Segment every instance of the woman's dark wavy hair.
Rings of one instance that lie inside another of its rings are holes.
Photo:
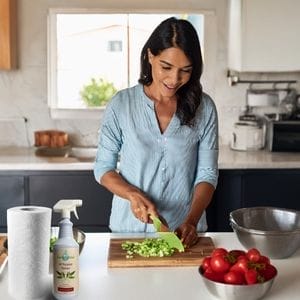
[[[154,56],[158,55],[167,48],[176,47],[181,49],[192,63],[192,73],[189,81],[177,91],[177,95],[178,101],[176,114],[180,120],[181,125],[193,126],[194,124],[196,111],[200,104],[202,99],[202,87],[200,82],[203,66],[200,44],[197,33],[195,29],[190,22],[182,19],[176,19],[174,16],[165,20],[157,26],[143,47],[140,60],[141,64],[141,69],[139,83],[145,85],[149,85],[153,82],[152,73],[152,68],[148,56],[148,48]]]

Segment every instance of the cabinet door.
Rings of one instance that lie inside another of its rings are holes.
[[[38,205],[52,208],[57,201],[61,199],[83,199],[83,206],[77,209],[79,220],[72,216],[72,222],[77,226],[86,231],[96,231],[100,232],[109,231],[108,227],[111,208],[112,194],[103,187],[98,184],[95,180],[92,171],[78,171],[74,172],[41,172],[38,174],[29,176],[29,199],[30,205]],[[60,214],[52,212],[52,225],[57,226],[60,218]]]
[[[6,232],[7,228],[7,209],[16,206],[23,206],[25,201],[24,182],[24,177],[15,175],[8,176],[4,175],[0,175],[0,232]]]
[[[246,207],[255,206],[270,206],[294,209],[300,210],[300,203],[299,199],[300,191],[300,170],[250,170],[245,173],[243,180],[244,194],[242,206]]]
[[[218,185],[215,192],[213,199],[207,211],[207,219],[209,226],[209,231],[232,231],[229,221],[229,213],[235,209],[240,208],[241,204],[242,190],[242,172],[237,170],[220,170],[219,174]]]
[[[16,68],[16,0],[0,0],[0,69],[11,69]]]
[[[300,46],[299,32],[300,22],[299,14],[300,8],[300,1],[296,0],[230,0],[229,5],[229,25],[228,54],[229,68],[241,72],[273,72],[300,71],[300,58],[299,60]]]

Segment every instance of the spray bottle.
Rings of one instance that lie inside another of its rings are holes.
[[[61,221],[59,223],[59,235],[58,239],[54,245],[53,252],[53,294],[56,299],[60,300],[76,298],[79,288],[79,244],[74,240],[73,233],[73,224],[70,220],[71,212],[73,212],[78,220],[78,217],[76,207],[82,206],[82,200],[76,199],[65,199],[57,201],[53,208],[55,212],[61,213],[62,217]]]

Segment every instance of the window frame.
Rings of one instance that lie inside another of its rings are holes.
[[[155,14],[181,13],[200,14],[204,15],[204,52],[208,54],[205,56],[205,60],[209,65],[213,64],[216,57],[216,46],[211,44],[217,44],[215,40],[217,35],[216,28],[215,10],[206,10],[191,8],[181,8],[167,9],[163,8],[159,9],[134,9],[110,8],[49,8],[47,19],[47,97],[47,101],[50,111],[50,115],[52,119],[100,119],[106,107],[89,108],[67,109],[57,107],[57,74],[56,70],[57,54],[56,25],[56,18],[57,14],[105,14],[103,13],[112,14],[128,14],[132,13],[137,14],[139,13],[144,14],[150,13]],[[214,73],[214,70],[205,70],[202,79],[202,83],[206,81],[206,77],[211,78]],[[209,37],[215,37],[212,39]]]

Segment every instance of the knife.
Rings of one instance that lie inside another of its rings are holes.
[[[164,219],[151,215],[150,218],[152,219],[154,228],[155,228],[159,237],[166,241],[169,245],[170,247],[175,248],[180,252],[184,252],[185,250],[183,243],[181,241],[177,235],[172,231],[170,231]]]

